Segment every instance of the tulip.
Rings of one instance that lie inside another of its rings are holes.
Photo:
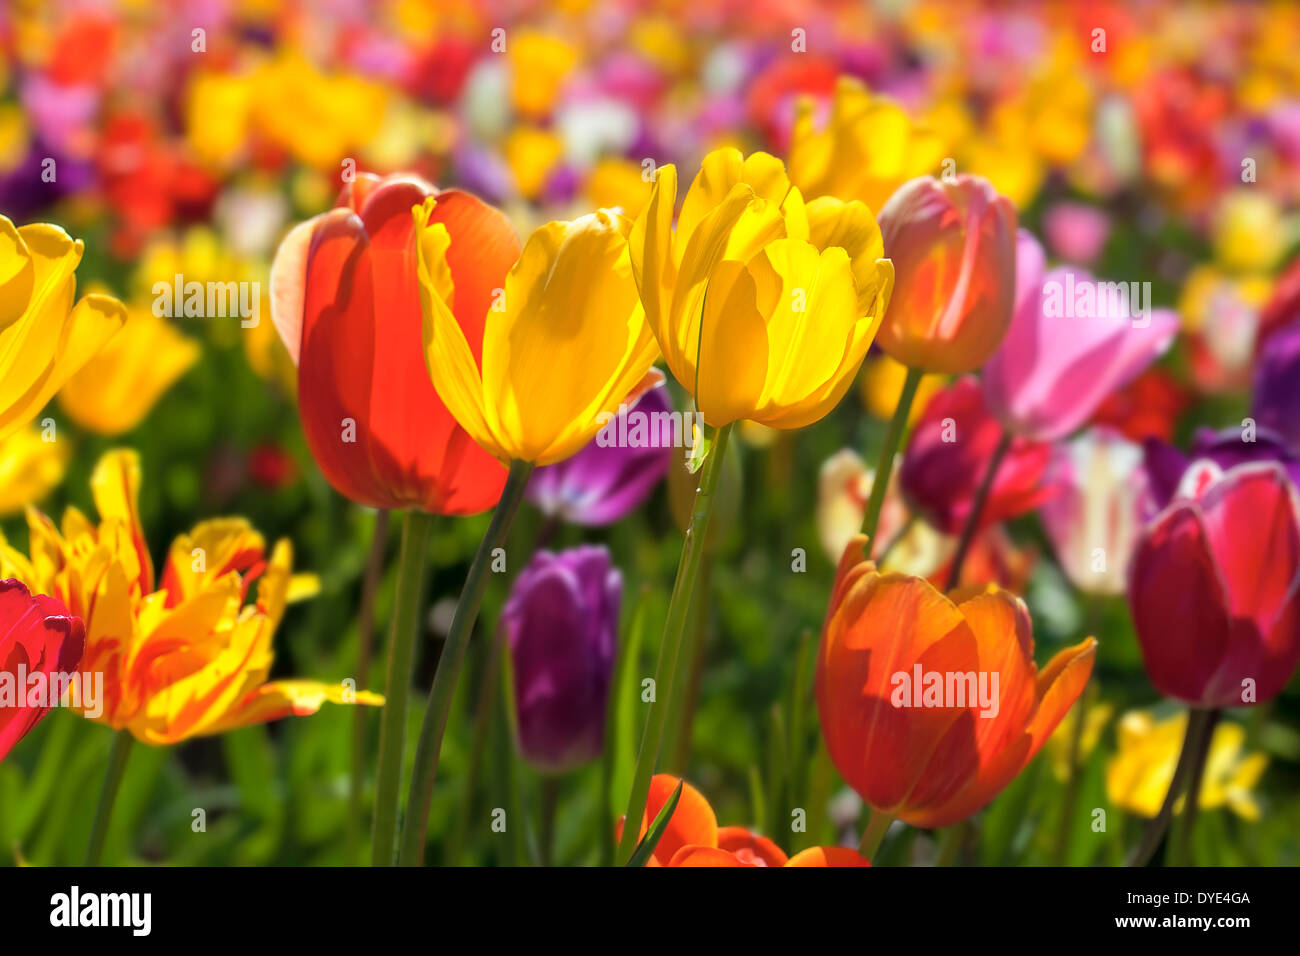
[[[1262,347],[1255,369],[1252,415],[1259,426],[1276,432],[1294,449],[1300,450],[1300,324],[1293,324],[1279,330],[1268,338]]]
[[[556,554],[540,550],[514,581],[501,618],[511,656],[519,751],[529,763],[547,773],[565,772],[596,758],[603,751],[606,712],[616,649],[622,578],[604,547],[583,546]]]
[[[852,849],[840,847],[817,847],[808,849],[790,857],[770,839],[738,826],[719,827],[715,812],[705,797],[692,785],[671,775],[660,774],[652,777],[646,811],[638,837],[644,837],[651,821],[657,817],[680,783],[682,790],[681,795],[662,835],[646,865],[652,867],[702,867],[869,866],[869,861]],[[621,836],[625,822],[620,820],[617,831]]]
[[[1113,393],[1103,401],[1090,421],[1095,425],[1112,427],[1132,441],[1143,441],[1153,437],[1167,442],[1173,434],[1177,419],[1191,402],[1191,392],[1158,366],[1153,366],[1139,376],[1129,385]]]
[[[72,451],[70,442],[47,440],[41,429],[30,426],[0,441],[0,518],[20,511],[38,501],[62,481]]]
[[[1121,297],[1107,293],[1110,284],[1098,282],[1083,271],[1060,268],[1044,274],[1044,254],[1033,235],[1021,229],[1017,243],[1015,312],[1005,339],[983,370],[983,386],[991,411],[1012,433],[1045,441],[1063,437],[1085,423],[1110,394],[1129,383],[1170,346],[1180,323],[1172,310],[1157,309],[1136,317],[1136,303],[1130,303],[1127,283],[1113,285],[1124,291]]]
[[[663,378],[650,370],[658,351],[637,298],[626,238],[633,224],[619,213],[602,210],[571,222],[552,222],[535,231],[506,277],[500,298],[484,313],[482,363],[478,363],[450,306],[456,293],[449,257],[449,228],[441,221],[437,196],[413,208],[425,352],[430,376],[448,408],[475,441],[511,467],[492,521],[472,562],[435,675],[417,749],[399,858],[404,865],[418,865],[422,861],[430,802],[446,723],[465,650],[482,601],[493,550],[503,543],[534,466],[557,463],[581,450],[622,406],[633,401]],[[386,862],[377,826],[374,862]],[[394,765],[400,772],[401,747],[394,747]]]
[[[825,621],[817,667],[816,690],[822,730],[831,759],[850,786],[880,814],[923,827],[942,827],[961,821],[985,806],[1027,765],[1078,698],[1091,674],[1096,642],[1091,638],[1059,652],[1040,673],[1034,664],[1031,620],[1021,600],[995,586],[953,592],[946,596],[921,579],[894,573],[882,574],[862,556],[862,537],[845,549]]]
[[[30,556],[25,556],[0,538],[0,574],[20,579],[35,591],[47,593],[85,622],[84,672],[105,674],[103,714],[84,716],[152,745],[165,745],[287,716],[314,713],[325,701],[379,704],[383,698],[339,685],[300,680],[267,680],[273,659],[272,638],[288,603],[316,591],[314,577],[293,576],[291,544],[282,539],[267,556],[264,539],[241,518],[204,521],[172,543],[158,584],[138,516],[140,465],[134,451],[106,452],[94,469],[90,487],[101,519],[98,526],[70,508],[60,528],[40,512],[28,511]],[[257,581],[256,599],[245,605],[252,582]]]
[[[1142,524],[1141,504],[1144,492],[1143,448],[1104,428],[1086,431],[1066,445],[1055,446],[1044,482],[1060,490],[1057,495],[1043,503],[1041,513],[1043,524],[1065,573],[1080,591],[1095,594],[1121,594],[1125,591],[1127,565]]]
[[[789,154],[791,179],[807,197],[833,196],[843,200],[857,200],[878,211],[904,181],[936,170],[945,153],[942,140],[930,128],[914,123],[904,108],[886,97],[874,96],[855,79],[843,75],[837,81],[829,118],[822,129],[815,128],[815,104],[806,97],[798,103]]]
[[[424,315],[424,344],[429,376],[449,409],[474,440],[503,462],[520,461],[543,466],[562,460],[579,451],[628,397],[651,384],[645,380],[658,351],[638,302],[628,254],[627,237],[632,221],[605,209],[572,222],[552,222],[534,232],[506,277],[498,309],[481,302],[484,331],[481,364],[447,302],[454,293],[455,275],[448,265],[450,235],[435,196],[415,210],[419,288]]]
[[[680,426],[675,437],[672,432],[669,415],[681,422],[681,415],[672,411],[664,388],[653,388],[608,423],[607,428],[575,455],[561,462],[536,469],[531,476],[526,495],[548,517],[586,526],[602,526],[618,521],[644,503],[666,474],[673,456],[674,437],[682,439]],[[624,434],[631,421],[641,424],[644,441],[621,443],[602,440],[602,435],[616,436]]]
[[[59,226],[44,223],[15,227],[9,219],[0,214],[0,442],[27,424],[60,388],[121,327],[127,313],[119,300],[100,294],[88,294],[74,304],[75,271],[83,256],[84,242],[70,238]]]
[[[1106,764],[1106,790],[1109,801],[1124,810],[1148,818],[1156,817],[1173,778],[1180,745],[1186,731],[1189,715],[1181,713],[1159,720],[1149,711],[1132,711],[1122,716],[1118,729],[1118,751]],[[1254,821],[1260,819],[1260,808],[1252,791],[1266,768],[1269,759],[1264,753],[1245,753],[1245,727],[1235,723],[1221,723],[1215,727],[1209,746],[1206,769],[1198,794],[1198,805],[1207,809],[1226,806],[1243,819]]]
[[[1198,708],[1221,708],[1266,701],[1279,694],[1300,662],[1300,495],[1276,462],[1240,465],[1206,481],[1188,481],[1179,495],[1147,525],[1138,540],[1129,576],[1129,603],[1148,676],[1160,692]]]
[[[675,378],[691,393],[707,424],[717,428],[745,419],[782,429],[800,428],[823,418],[848,390],[883,317],[893,283],[892,265],[882,257],[881,231],[865,205],[825,197],[806,204],[778,159],[761,151],[746,158],[731,148],[710,152],[687,193],[675,232],[670,226],[677,194],[677,170],[671,165],[659,167],[653,192],[631,235],[632,264],[649,324]]]
[[[977,381],[965,376],[937,394],[927,405],[909,440],[898,477],[905,497],[933,526],[946,534],[957,535],[970,521],[982,477],[986,475],[1002,440],[1002,427],[990,414]],[[1015,437],[1009,442],[977,519],[977,530],[1030,511],[1049,499],[1054,490],[1042,480],[1051,456],[1050,444]]]
[[[1248,463],[1277,463],[1300,489],[1300,451],[1294,449],[1278,434],[1263,427],[1254,427],[1252,422],[1240,429],[1231,427],[1217,431],[1207,428],[1198,429],[1193,438],[1189,452],[1185,454],[1173,445],[1154,439],[1144,441],[1143,511],[1148,520],[1172,502],[1180,491],[1190,493],[1202,491],[1208,482],[1220,476],[1223,471]]]
[[[54,597],[34,595],[18,580],[0,580],[0,761],[54,706],[50,690],[74,673],[82,657],[86,630],[81,619],[70,615],[66,607]],[[29,704],[29,691],[36,685],[46,687],[44,699],[35,705]]]
[[[73,421],[86,430],[105,435],[119,435],[137,427],[161,397],[199,358],[200,348],[197,342],[181,334],[164,318],[156,317],[150,309],[138,308],[130,311],[128,320],[120,331],[63,386],[59,393],[59,404]]]
[[[1015,293],[1017,216],[1014,207],[983,178],[964,174],[949,182],[927,177],[915,178],[898,189],[880,211],[879,219],[885,254],[892,260],[896,276],[894,292],[879,333],[879,345],[896,360],[913,369],[954,374],[968,372],[984,364],[1003,340],[1011,321]]]
[[[343,496],[368,507],[457,515],[481,513],[498,501],[506,473],[459,425],[431,382],[423,358],[415,228],[410,209],[429,199],[437,205],[432,217],[445,241],[442,268],[449,300],[444,309],[477,362],[481,349],[485,315],[520,247],[508,220],[499,212],[460,190],[441,191],[414,177],[360,175],[344,188],[336,208],[296,226],[281,243],[271,269],[272,319],[297,367],[300,413],[308,446],[327,479]]]

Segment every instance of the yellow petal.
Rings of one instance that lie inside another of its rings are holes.
[[[62,480],[72,450],[68,441],[45,441],[41,429],[30,427],[15,433],[0,443],[0,517],[21,511],[26,505],[39,501]]]

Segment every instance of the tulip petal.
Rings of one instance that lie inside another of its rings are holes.
[[[870,867],[870,862],[854,849],[834,846],[808,848],[792,856],[785,865],[789,867]]]
[[[717,834],[717,847],[736,856],[742,863],[775,867],[784,866],[787,862],[787,855],[772,840],[752,832],[744,827],[731,826],[719,828]]]
[[[283,239],[277,248],[269,272],[270,303],[273,323],[295,366],[299,364],[302,339],[307,262],[313,233],[321,217],[316,216],[296,225]]]
[[[34,287],[35,273],[31,255],[14,224],[6,217],[0,214],[0,333],[21,318],[26,311]]]

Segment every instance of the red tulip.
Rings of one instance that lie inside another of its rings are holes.
[[[1157,690],[1193,706],[1212,709],[1266,701],[1280,693],[1300,662],[1300,498],[1281,466],[1271,463],[1246,463],[1217,476],[1217,466],[1200,462],[1182,484],[1193,495],[1178,497],[1151,521],[1138,540],[1129,576],[1129,601],[1147,672]]]
[[[32,594],[17,580],[0,580],[0,759],[45,716],[54,702],[49,688],[55,684],[51,679],[56,675],[71,677],[84,654],[85,632],[82,620],[69,614],[65,606],[55,598]],[[29,692],[36,674],[44,675],[40,682],[47,688],[38,706],[29,706]]]
[[[1002,436],[1002,427],[988,410],[977,380],[966,376],[937,394],[929,401],[909,440],[899,475],[903,496],[937,528],[950,535],[961,532],[990,461]],[[1032,510],[1049,497],[1051,492],[1042,479],[1051,454],[1051,444],[1015,437],[1002,460],[979,519],[981,528]]]
[[[271,270],[272,314],[277,328],[297,366],[300,412],[308,444],[324,475],[341,494],[365,506],[461,515],[482,512],[497,503],[507,474],[502,466],[470,438],[446,409],[429,377],[424,355],[412,210],[433,194],[438,199],[431,221],[445,227],[450,236],[447,263],[454,288],[452,309],[479,363],[485,317],[521,248],[507,217],[470,194],[455,190],[440,191],[416,177],[360,175],[342,191],[336,208],[296,226],[281,243]]]

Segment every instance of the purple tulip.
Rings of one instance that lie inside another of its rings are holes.
[[[1144,516],[1150,518],[1169,504],[1184,484],[1201,484],[1238,465],[1256,462],[1278,462],[1293,482],[1300,488],[1300,457],[1279,434],[1259,426],[1252,432],[1236,427],[1218,431],[1203,427],[1195,435],[1189,452],[1185,454],[1174,446],[1155,438],[1148,439],[1144,445],[1144,466],[1147,482],[1147,493],[1143,508]],[[1184,493],[1190,496],[1198,489],[1191,487],[1182,487]],[[1212,467],[1193,470],[1193,465],[1211,463]]]
[[[1265,340],[1255,371],[1252,413],[1259,427],[1274,430],[1295,449],[1300,449],[1300,323],[1294,323],[1273,333]]]
[[[558,553],[540,550],[513,583],[502,617],[512,661],[518,744],[523,758],[542,771],[555,773],[571,769],[597,757],[603,749],[607,704],[614,663],[622,586],[621,573],[612,566],[608,550],[599,546],[582,546]]]
[[[672,411],[663,386],[649,391],[637,403],[617,417],[577,454],[563,461],[535,469],[525,495],[547,516],[586,526],[599,526],[615,522],[642,504],[666,474],[672,458],[673,436],[667,418]],[[621,435],[631,439],[623,444],[609,442]],[[626,428],[620,419],[629,419]]]

